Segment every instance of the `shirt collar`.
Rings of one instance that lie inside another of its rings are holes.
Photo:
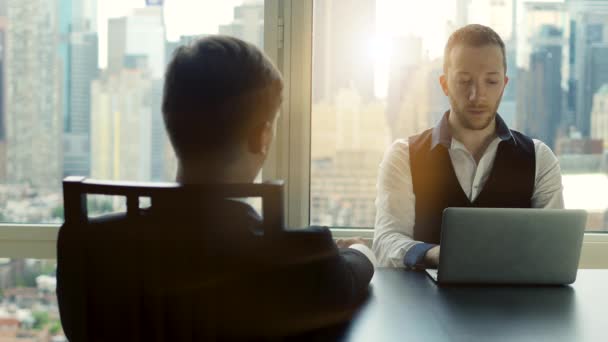
[[[434,127],[432,131],[432,142],[431,149],[434,149],[437,145],[441,144],[448,149],[451,147],[452,136],[449,130],[449,125],[448,120],[450,111],[449,110],[444,113],[441,119]],[[506,141],[515,145],[516,142],[509,128],[497,112],[496,117],[496,133],[498,137],[501,141]]]

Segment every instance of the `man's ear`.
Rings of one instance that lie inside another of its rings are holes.
[[[440,76],[439,81],[440,84],[443,91],[446,96],[448,96],[448,89],[447,76],[444,74]]]
[[[248,149],[250,153],[255,154],[259,154],[266,155],[269,151],[273,133],[272,128],[272,124],[266,120],[265,122],[257,126],[251,130],[248,139]]]

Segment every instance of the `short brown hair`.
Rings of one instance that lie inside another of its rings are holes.
[[[487,45],[495,45],[500,47],[502,53],[504,69],[506,74],[507,68],[505,45],[501,38],[492,28],[477,24],[470,24],[459,29],[452,33],[447,42],[444,51],[444,72],[446,72],[450,61],[450,53],[455,46],[462,45],[473,47],[479,47]]]
[[[283,84],[280,73],[267,56],[254,45],[233,37],[218,35],[212,35],[197,40],[176,50],[166,70],[162,107],[164,121],[170,140],[179,159],[184,160],[203,156],[226,156],[254,125],[274,118],[260,116],[260,105],[278,101]]]

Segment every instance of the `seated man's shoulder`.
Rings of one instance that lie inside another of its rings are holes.
[[[406,139],[400,138],[402,139],[397,139],[391,144],[390,149],[390,150],[399,151],[407,151],[408,147],[409,147],[409,143],[408,139]]]
[[[408,139],[397,139],[392,143],[386,151],[385,155],[385,159],[392,159],[399,158],[399,159],[403,158],[408,157],[410,153],[409,149],[410,145]]]

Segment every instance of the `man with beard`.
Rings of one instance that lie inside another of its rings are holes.
[[[436,126],[406,140],[396,140],[386,154],[380,166],[376,204],[377,211],[373,246],[380,265],[399,267],[436,267],[439,262],[439,243],[443,209],[450,207],[563,208],[561,175],[558,160],[547,145],[509,128],[496,112],[507,84],[505,46],[498,34],[490,28],[480,25],[468,25],[457,30],[450,36],[444,51],[444,72],[439,82],[451,106]]]

